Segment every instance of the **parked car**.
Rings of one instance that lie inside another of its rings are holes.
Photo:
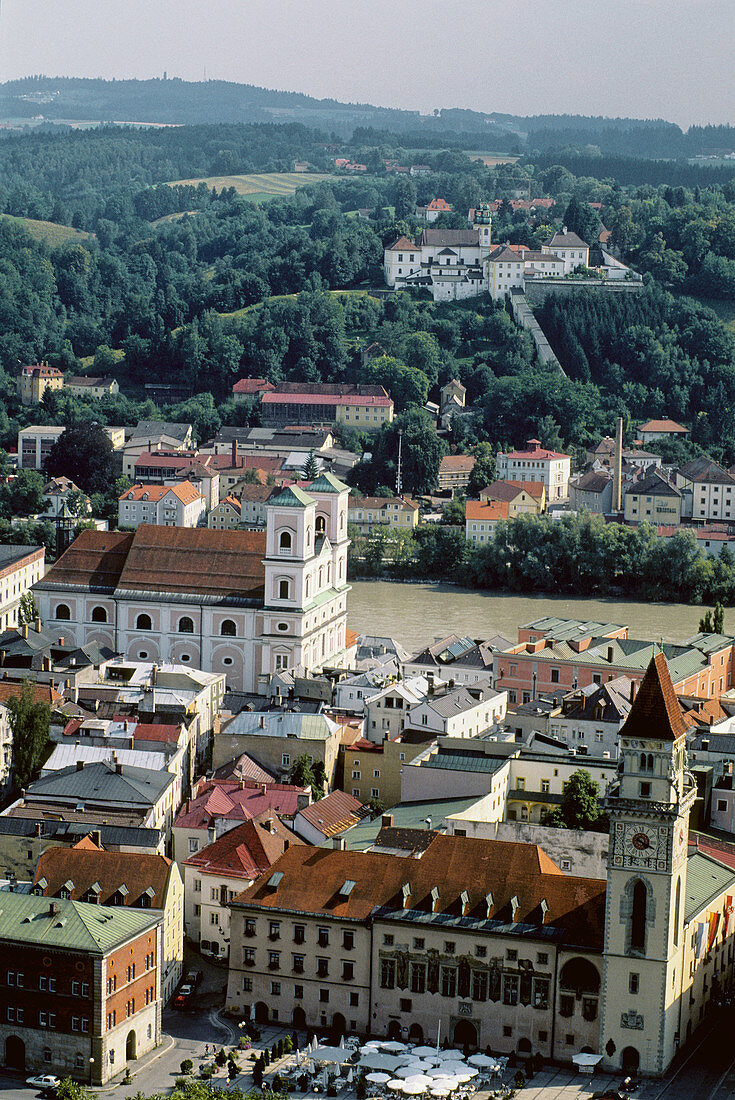
[[[183,984],[180,988],[174,999],[174,1007],[180,1009],[185,1009],[188,1005],[193,992],[193,987],[188,984]]]
[[[194,991],[203,979],[203,971],[196,969],[188,971],[185,978],[185,984],[191,986]]]
[[[53,1075],[41,1075],[31,1077],[26,1080],[26,1084],[31,1087],[39,1090],[43,1096],[50,1097],[55,1097],[57,1089],[60,1083],[60,1079]]]

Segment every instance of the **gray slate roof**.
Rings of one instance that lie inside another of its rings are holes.
[[[75,766],[66,768],[38,780],[28,788],[27,801],[32,802],[36,797],[94,803],[116,803],[127,808],[138,808],[151,806],[174,782],[174,776],[168,772],[124,765],[116,766],[106,761],[83,766],[80,770]]]

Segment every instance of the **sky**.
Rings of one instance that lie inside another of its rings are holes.
[[[189,80],[216,78],[334,98],[429,112],[438,107],[460,107],[517,114],[564,113],[668,119],[684,126],[706,122],[735,124],[735,65],[731,62],[735,34],[734,0],[466,0],[0,0],[0,81],[32,74],[134,78],[160,76],[163,72]]]

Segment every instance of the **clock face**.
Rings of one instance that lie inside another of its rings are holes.
[[[651,847],[651,841],[646,832],[638,832],[632,835],[632,843],[633,847],[640,851],[644,851]]]
[[[632,854],[645,855],[652,855],[655,848],[657,839],[655,829],[644,825],[634,824],[636,825],[629,825],[626,831],[625,841],[627,850]]]

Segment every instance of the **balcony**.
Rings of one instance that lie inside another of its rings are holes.
[[[292,969],[294,973],[300,974],[304,974],[304,964],[300,962],[294,962]]]
[[[268,969],[272,971],[280,970],[280,961],[273,960],[268,962]]]
[[[245,958],[243,962],[243,966],[251,967],[255,966],[255,959],[253,958]]]

